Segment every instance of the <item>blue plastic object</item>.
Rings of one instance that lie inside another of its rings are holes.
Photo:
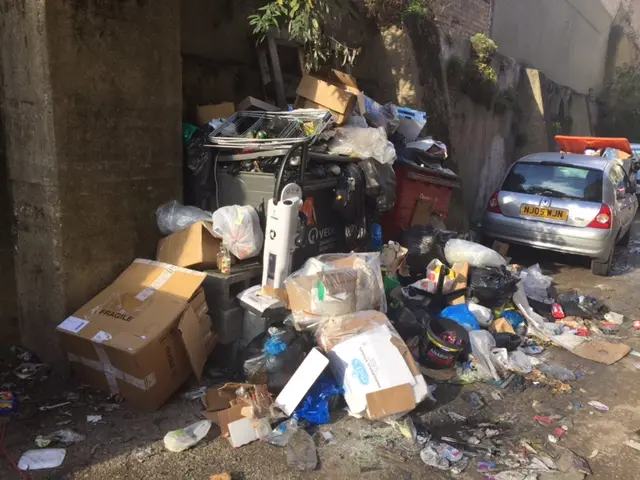
[[[383,236],[382,227],[376,223],[372,223],[371,227],[371,231],[370,250],[374,252],[378,251],[382,249],[383,241]]]
[[[515,331],[520,325],[524,323],[524,318],[519,313],[514,310],[510,310],[503,312],[502,317],[506,319],[510,323]]]
[[[299,419],[303,419],[312,424],[319,425],[330,423],[329,399],[334,396],[344,394],[344,389],[337,384],[332,374],[326,371],[319,377],[311,388],[307,393],[298,407],[293,414],[294,418]]]
[[[263,351],[266,356],[276,356],[288,349],[288,346],[282,339],[280,334],[276,334],[271,336],[264,344]]]
[[[465,303],[464,305],[459,305],[447,307],[441,312],[440,317],[452,320],[464,327],[468,331],[480,330],[480,326],[476,318]]]

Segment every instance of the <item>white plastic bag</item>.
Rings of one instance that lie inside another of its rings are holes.
[[[50,469],[59,467],[63,462],[66,455],[66,449],[39,449],[37,450],[30,450],[24,453],[19,460],[18,464],[18,468],[24,471],[33,470]]]
[[[478,362],[478,366],[490,373],[490,374],[496,381],[500,381],[501,377],[495,367],[492,352],[496,345],[494,337],[487,330],[477,330],[469,332],[469,336],[473,354]]]
[[[164,438],[164,445],[166,449],[172,452],[181,452],[195,445],[207,435],[211,427],[211,421],[207,420],[203,420],[192,424],[182,429],[168,432]]]
[[[363,128],[346,126],[337,129],[336,135],[329,144],[329,153],[335,155],[344,155],[363,159],[368,158],[373,158],[379,162],[385,164],[391,164],[397,159],[395,149],[392,143],[388,141],[384,128]]]
[[[445,246],[445,256],[448,263],[451,264],[458,262],[466,262],[473,267],[498,267],[506,265],[506,261],[498,252],[477,243],[459,239],[450,239]]]
[[[469,301],[468,306],[470,311],[476,318],[481,327],[488,328],[491,324],[494,318],[491,309],[475,303]]]
[[[534,300],[548,304],[552,303],[552,302],[548,295],[547,289],[551,286],[552,282],[551,277],[545,276],[541,270],[539,264],[536,264],[521,272],[521,277],[526,295]]]
[[[160,206],[156,211],[156,217],[159,230],[163,235],[167,235],[184,230],[191,225],[200,221],[212,222],[212,214],[193,206],[186,206],[175,200],[173,200]]]
[[[240,260],[257,256],[263,248],[264,237],[258,215],[254,208],[250,206],[241,206],[235,205],[231,206],[222,207],[213,213],[213,231],[214,235],[222,239],[223,246],[230,250],[232,254]]]

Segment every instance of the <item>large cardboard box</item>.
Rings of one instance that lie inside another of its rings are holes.
[[[354,78],[346,73],[331,69],[322,69],[314,75],[305,74],[299,84],[296,92],[298,96],[295,103],[295,108],[315,108],[328,110],[334,114],[337,124],[344,124],[348,119],[357,104],[362,111],[364,107],[364,95],[360,91]]]
[[[204,295],[201,286],[206,274],[150,260],[137,259],[114,282],[57,327],[62,347],[81,381],[114,394],[119,394],[133,406],[147,410],[158,409],[176,389],[193,373],[200,378],[203,367],[217,340],[212,328]]]
[[[210,222],[197,222],[186,229],[172,234],[160,240],[158,244],[157,259],[158,261],[186,268],[203,269],[213,269],[217,267],[217,255],[220,249],[221,240],[213,236],[213,224]]]
[[[341,317],[332,318],[321,324],[317,332],[318,344],[327,352],[332,370],[338,382],[342,384],[345,390],[345,399],[352,414],[374,420],[408,412],[428,396],[427,385],[407,346],[397,333],[384,314],[376,311],[365,311]]]

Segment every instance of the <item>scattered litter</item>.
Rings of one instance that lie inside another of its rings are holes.
[[[483,461],[479,461],[476,463],[476,467],[478,471],[488,471],[493,470],[497,468],[497,464],[495,462]]]
[[[195,445],[207,435],[211,427],[211,421],[207,420],[203,420],[192,424],[182,429],[168,432],[164,438],[164,445],[166,449],[172,452],[181,452]]]
[[[448,470],[450,467],[450,462],[446,459],[439,456],[435,449],[431,446],[427,446],[421,450],[420,455],[421,460],[428,466],[434,467],[443,470]]]
[[[504,398],[500,393],[496,391],[492,391],[491,394],[492,398],[497,401],[500,401],[504,399]]]
[[[547,425],[551,425],[553,422],[553,420],[551,418],[542,416],[535,416],[532,418],[538,422],[538,423]]]
[[[209,480],[232,480],[232,477],[230,473],[224,472],[226,473],[218,474],[210,475]]]
[[[478,410],[483,408],[486,404],[484,399],[480,393],[476,392],[464,392],[463,397],[467,402],[470,408],[474,410]]]
[[[449,411],[447,413],[451,420],[455,423],[466,423],[468,418],[455,412]]]
[[[18,468],[23,471],[28,470],[36,470],[58,468],[63,462],[66,455],[66,449],[40,449],[38,450],[29,450],[23,454],[18,463]]]
[[[39,410],[42,411],[48,411],[56,409],[61,407],[66,406],[71,404],[71,402],[64,402],[62,403],[61,403],[53,405],[48,405],[39,407]]]
[[[549,442],[554,443],[554,444],[558,443],[559,437],[558,437],[554,435],[549,434],[548,437]]]
[[[609,311],[611,312],[605,314],[604,317],[607,322],[617,325],[622,325],[624,321],[624,316],[621,314],[614,312]]]
[[[47,364],[39,363],[35,363],[25,362],[20,365],[13,370],[14,375],[21,379],[27,379],[32,377],[38,372],[48,368]]]
[[[555,379],[564,382],[577,380],[575,374],[570,370],[566,368],[559,365],[549,364],[540,364],[537,368],[546,375],[550,376]]]
[[[297,429],[293,434],[289,440],[286,447],[287,462],[290,468],[300,471],[312,471],[316,468],[318,461],[316,448],[312,438],[304,429]]]
[[[204,386],[202,387],[198,387],[194,389],[188,391],[181,394],[181,398],[185,399],[186,400],[195,400],[201,398],[203,398],[206,394],[208,387]]]
[[[43,448],[48,446],[52,443],[56,443],[62,446],[67,446],[84,441],[86,437],[69,429],[62,429],[45,436],[40,435],[36,438],[35,442],[38,447]]]
[[[566,473],[581,473],[587,475],[591,475],[592,471],[587,460],[568,449],[558,446],[556,448],[560,449],[562,453],[555,463],[559,471]]]
[[[640,451],[640,442],[631,439],[626,441],[625,440],[624,444],[638,451]]]
[[[590,455],[588,457],[589,459],[593,459],[594,458],[598,455],[599,451],[598,449],[594,449]]]
[[[600,411],[609,411],[609,407],[606,405],[597,401],[591,401],[590,400],[589,405]]]
[[[325,445],[333,445],[337,444],[337,442],[334,437],[331,431],[323,431],[322,430],[321,435],[324,441]]]
[[[92,424],[96,424],[102,420],[102,415],[87,415],[86,418],[88,423]]]

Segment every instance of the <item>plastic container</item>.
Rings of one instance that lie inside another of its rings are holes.
[[[430,322],[427,328],[426,339],[423,356],[426,367],[436,369],[444,369],[453,368],[458,358],[462,352],[469,343],[469,335],[466,329],[455,321],[445,318],[436,318]],[[439,337],[443,332],[455,332],[457,338],[462,340],[462,344],[452,344]]]
[[[195,445],[207,435],[211,427],[211,421],[207,420],[203,420],[192,424],[182,429],[168,432],[164,438],[164,444],[166,449],[172,452],[181,452]]]

